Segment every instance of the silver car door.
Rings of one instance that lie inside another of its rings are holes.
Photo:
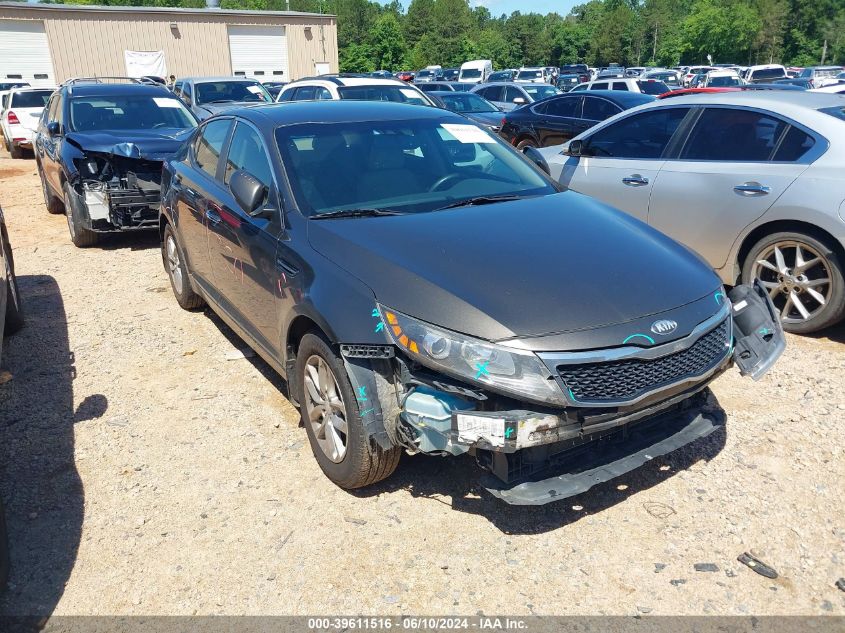
[[[667,161],[661,170],[654,185],[649,214],[649,224],[697,251],[716,269],[723,267],[734,242],[743,229],[765,213],[808,166],[805,157],[810,155],[814,140],[812,136],[771,113],[754,109],[721,107],[704,108],[679,154],[679,158]]]
[[[643,221],[647,221],[650,199],[655,180],[664,162],[662,157],[680,123],[689,112],[689,108],[678,107],[647,110],[616,121],[583,138],[583,148],[588,155],[567,160],[563,166],[559,181],[571,189],[596,198]],[[594,99],[586,98],[584,106],[584,117],[588,114],[588,102]]]

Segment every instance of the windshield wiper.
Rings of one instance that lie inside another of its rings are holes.
[[[517,200],[522,198],[522,196],[511,194],[506,195],[490,196],[480,196],[468,199],[457,201],[436,209],[437,211],[461,207],[468,206],[473,206],[498,203]]]
[[[217,103],[229,103],[237,101],[234,99],[216,99],[206,103],[214,104]]]
[[[392,216],[404,215],[397,211],[385,209],[361,208],[359,209],[351,209],[330,211],[316,214],[308,217],[311,219],[324,219],[347,218],[369,217]]]

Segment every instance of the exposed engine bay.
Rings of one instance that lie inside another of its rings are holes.
[[[123,230],[158,226],[162,161],[129,158],[89,151],[86,156],[75,160],[80,180],[76,185],[77,192],[83,196],[93,231],[103,231]]]

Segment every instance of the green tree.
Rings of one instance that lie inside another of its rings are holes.
[[[398,70],[408,52],[399,22],[394,13],[387,11],[376,19],[372,32],[371,43],[371,48],[373,59],[373,65],[378,69]]]

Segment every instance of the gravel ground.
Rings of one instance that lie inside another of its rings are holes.
[[[354,494],[335,488],[319,471],[293,407],[281,394],[282,382],[260,359],[226,360],[244,345],[214,314],[182,312],[172,296],[154,236],[121,235],[85,251],[70,245],[64,217],[46,214],[34,161],[0,159],[0,200],[7,218],[29,325],[6,343],[2,363],[13,377],[0,387],[0,492],[6,504],[14,568],[0,614],[516,614],[845,614],[845,593],[833,585],[845,572],[845,423],[845,327],[815,338],[789,336],[787,352],[772,372],[757,384],[731,371],[712,385],[716,402],[727,414],[726,430],[571,500],[539,508],[506,507],[476,486],[477,470],[470,459],[405,457],[391,480]],[[773,582],[736,561],[747,550],[779,571]]]

